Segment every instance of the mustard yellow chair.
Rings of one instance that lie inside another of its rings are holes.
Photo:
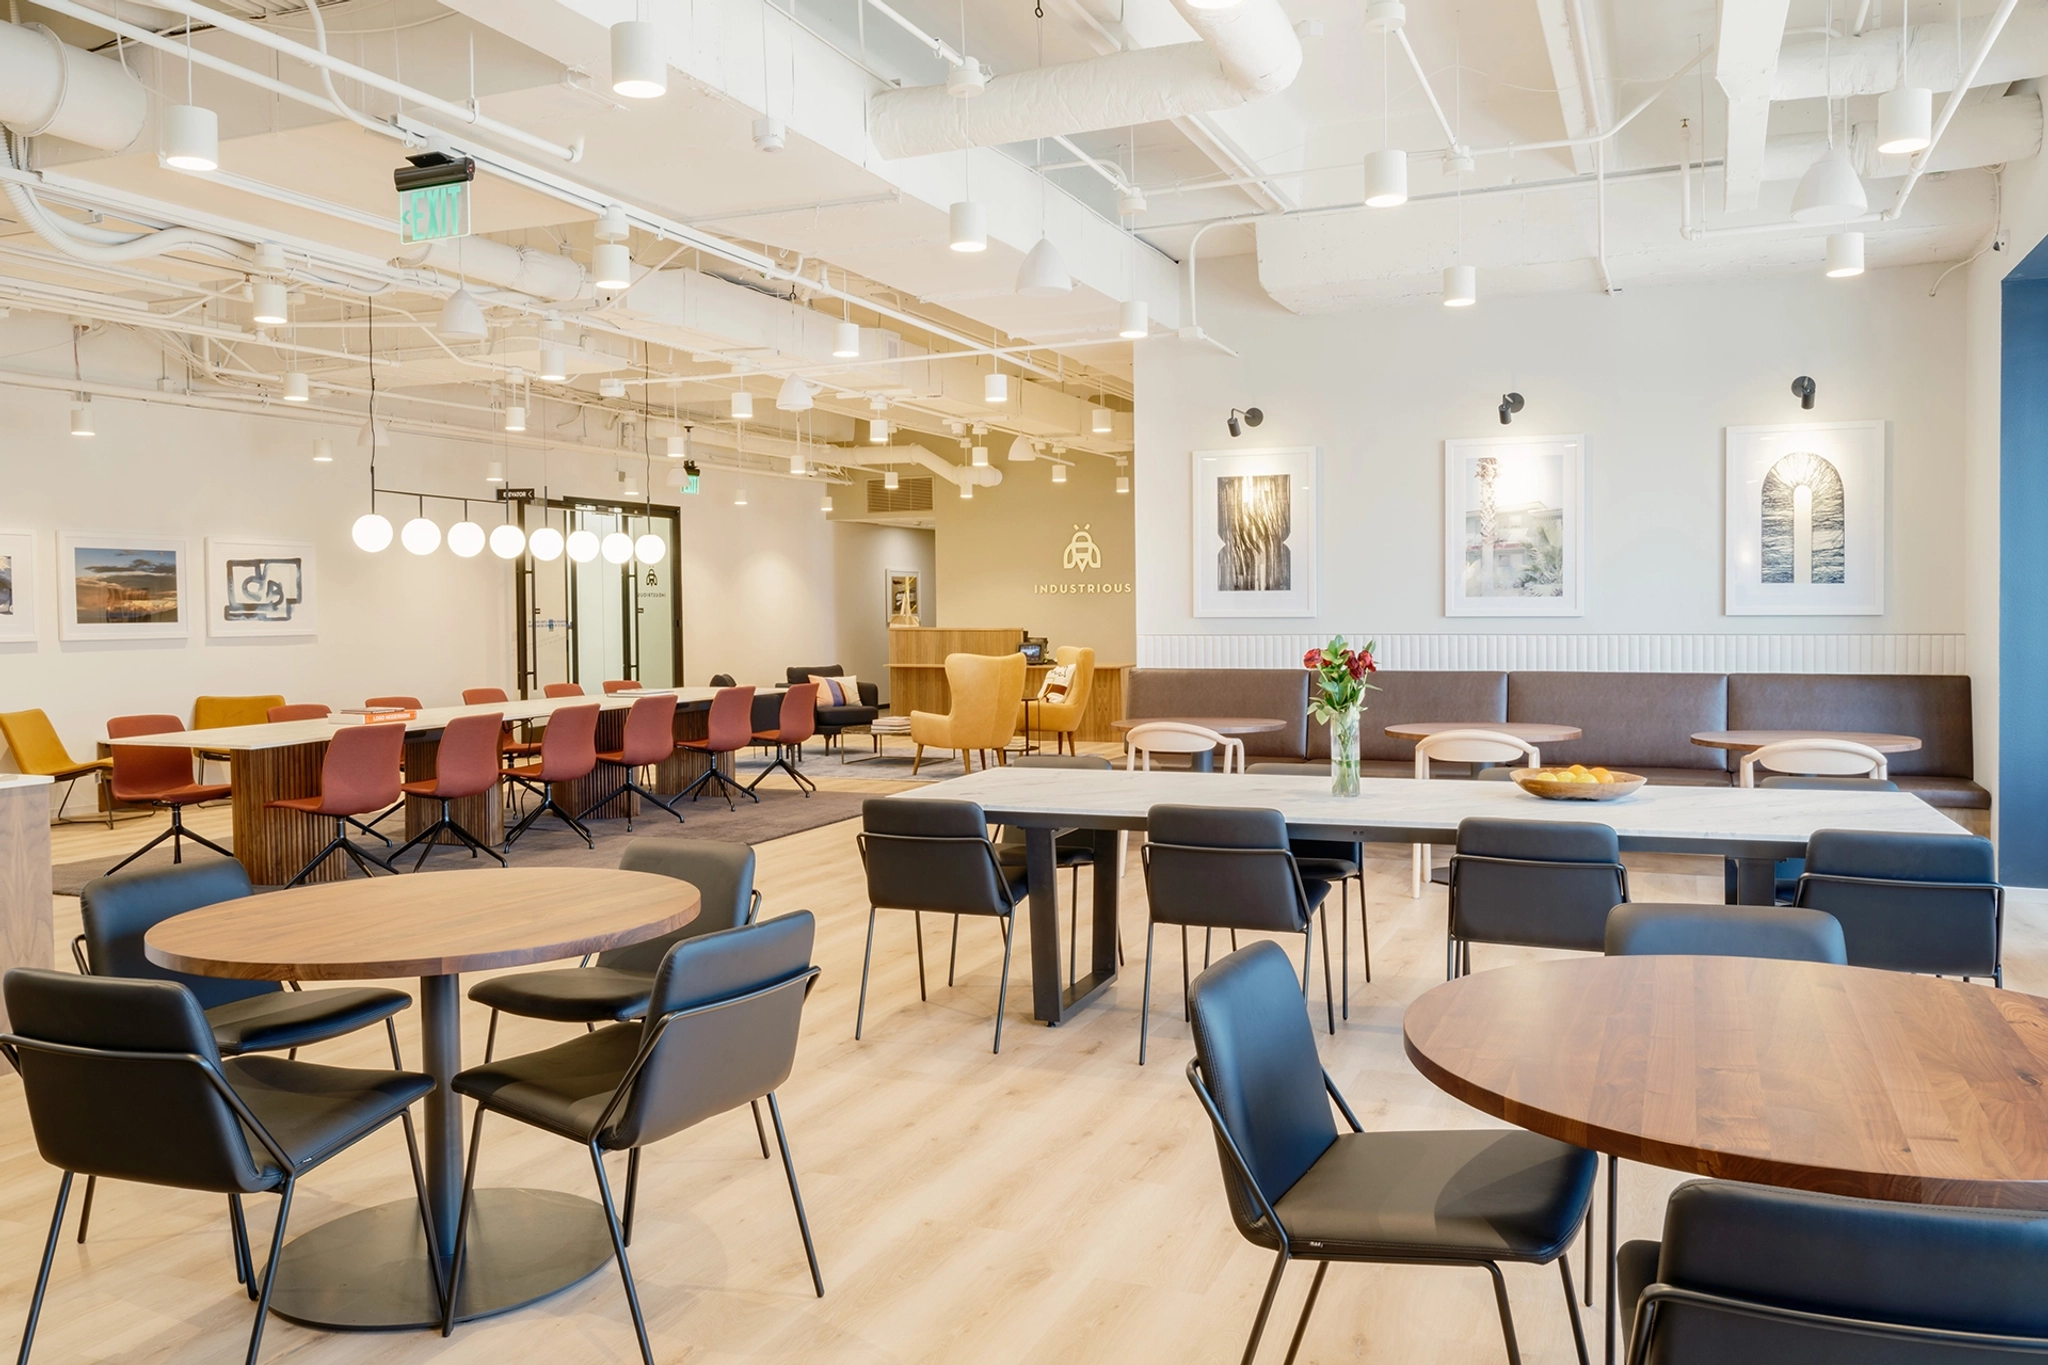
[[[72,759],[45,713],[39,709],[0,713],[0,738],[4,738],[18,768],[23,774],[47,777],[68,784],[53,813],[60,820],[63,807],[79,777],[93,776],[103,780],[111,770],[111,759],[97,759],[82,763]],[[105,818],[112,826],[112,811],[110,802]]]
[[[192,730],[268,724],[268,712],[271,707],[285,705],[286,699],[281,695],[256,695],[252,696],[198,696],[194,702]],[[200,750],[196,751],[201,760],[222,763],[231,762],[227,752]]]
[[[988,751],[1001,755],[1015,734],[1027,667],[1024,655],[986,656],[958,653],[947,656],[944,665],[951,695],[951,710],[945,715],[912,711],[909,730],[916,749],[912,771],[915,776],[925,747],[960,750],[964,769],[972,769],[971,753],[982,752],[984,770],[988,765]]]
[[[1054,736],[1056,752],[1074,752],[1074,735],[1083,722],[1090,699],[1096,652],[1091,647],[1061,646],[1055,652],[1055,666],[1073,665],[1073,680],[1061,702],[1034,703],[1030,709],[1020,703],[1016,729]]]

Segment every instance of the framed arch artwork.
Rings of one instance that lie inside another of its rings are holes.
[[[1888,423],[1877,420],[1727,428],[1726,435],[1726,615],[1882,615],[1884,608],[1885,544],[1888,521]]]

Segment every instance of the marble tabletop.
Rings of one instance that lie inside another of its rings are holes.
[[[923,786],[900,796],[980,803],[991,821],[1025,827],[1142,828],[1150,806],[1163,803],[1277,808],[1300,837],[1358,838],[1368,842],[1454,843],[1457,823],[1468,816],[1606,824],[1616,830],[1624,849],[1756,857],[1798,856],[1814,830],[1844,828],[1890,833],[1967,835],[1965,830],[1910,793],[1648,786],[1617,802],[1549,801],[1524,792],[1513,784],[1464,780],[1363,779],[1359,798],[1334,797],[1326,775],[1293,776],[1000,768]]]
[[[21,788],[51,784],[54,780],[48,776],[20,774],[0,774],[0,789]]]

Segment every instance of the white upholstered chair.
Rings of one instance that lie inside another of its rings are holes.
[[[1430,779],[1432,761],[1471,763],[1512,763],[1524,759],[1523,767],[1541,767],[1540,752],[1536,746],[1507,733],[1476,728],[1441,731],[1418,740],[1415,749],[1415,776],[1418,781]],[[1419,898],[1424,884],[1430,879],[1430,844],[1413,845],[1411,879],[1411,898]]]
[[[1198,755],[1208,753],[1220,747],[1224,750],[1222,771],[1243,773],[1245,764],[1244,747],[1241,740],[1227,737],[1205,727],[1176,721],[1152,721],[1133,726],[1126,735],[1127,769],[1150,771],[1152,754],[1159,753]]]
[[[1745,788],[1755,787],[1755,768],[1791,775],[1865,777],[1880,780],[1888,780],[1888,762],[1885,755],[1874,748],[1849,740],[1818,736],[1766,744],[1744,755],[1738,768],[1738,786]]]

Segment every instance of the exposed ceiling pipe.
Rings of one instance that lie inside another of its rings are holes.
[[[1832,78],[1825,57],[1829,44],[1821,37],[1800,37],[1784,42],[1769,95],[1773,101],[1818,99],[1831,92],[1833,99],[1885,93],[1901,84],[1900,28],[1892,27],[1832,42]],[[1964,20],[1959,51],[1957,27],[1950,19],[1913,27],[1907,56],[1905,84],[1942,91],[1952,89],[1971,52],[1983,49],[1991,17]],[[1997,85],[2048,74],[2048,0],[2025,0],[2000,27],[2000,50],[1981,63],[1965,85]]]
[[[10,176],[1,187],[22,222],[47,243],[65,255],[84,262],[122,262],[160,255],[176,250],[206,250],[240,261],[253,257],[253,247],[218,234],[180,227],[129,235],[69,223],[44,209],[27,186]],[[0,140],[0,165],[9,170],[17,170],[10,138]],[[116,240],[87,240],[87,233]]]
[[[1929,146],[1915,155],[1911,167],[1899,189],[1893,203],[1882,215],[1885,221],[1894,221],[1902,215],[1911,193],[1937,153],[1968,92],[1980,78],[1991,52],[2019,4],[2019,0],[2002,0],[2000,6],[1987,20],[1978,46],[1969,64],[1955,84],[1934,123]]]
[[[2040,96],[2028,93],[1972,103],[1959,109],[1943,140],[1926,161],[1925,171],[1940,172],[1978,168],[2028,159],[2036,155],[2043,145],[2043,120]],[[1797,180],[1827,149],[1827,135],[1819,132],[1774,135],[1767,141],[1764,168],[1765,180]],[[1858,175],[1865,179],[1889,179],[1907,174],[1911,168],[1911,154],[1886,155],[1877,150],[1877,124],[1873,121],[1853,124],[1848,137],[1848,155]]]
[[[928,470],[958,487],[972,486],[993,487],[1003,482],[1003,471],[992,466],[955,465],[921,444],[860,447],[832,447],[830,459],[842,465],[856,467],[915,464]]]
[[[147,115],[147,94],[140,82],[118,63],[62,42],[51,30],[39,24],[0,23],[0,122],[24,137],[50,135],[109,152],[130,146],[140,132]]]
[[[533,298],[560,302],[593,296],[588,273],[571,258],[529,246],[512,246],[483,236],[460,239],[443,239],[419,245],[392,258],[393,266],[411,269],[430,269],[501,287]]]
[[[1187,0],[1173,0],[1175,7],[1203,41],[1130,50],[993,78],[981,95],[963,101],[939,85],[884,91],[870,100],[870,133],[880,156],[895,159],[1150,123],[1241,106],[1288,88],[1303,61],[1300,44],[1278,0],[1246,0],[1228,9],[1198,9]]]

